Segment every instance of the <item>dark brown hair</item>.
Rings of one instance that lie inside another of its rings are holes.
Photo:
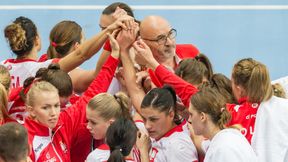
[[[56,58],[61,58],[68,54],[68,53],[73,45],[77,42],[80,44],[82,42],[80,42],[82,38],[82,29],[80,25],[73,21],[62,21],[60,22],[54,26],[50,33],[50,44],[47,53],[49,59]]]
[[[208,58],[208,57],[203,54],[199,53],[195,58],[190,58],[182,60],[179,65],[175,71],[176,76],[177,75],[186,81],[194,85],[198,85],[202,83],[204,78],[207,78],[208,82],[210,80],[213,74],[213,71],[211,63]]]
[[[23,92],[27,91],[26,89],[31,87],[31,84],[37,80],[38,81],[46,81],[52,84],[58,91],[59,96],[62,97],[69,97],[73,92],[73,88],[72,81],[69,75],[65,72],[61,70],[59,64],[51,64],[47,67],[49,68],[40,68],[36,73],[35,77],[30,77],[25,80],[23,85],[23,89],[20,93],[20,95],[23,101],[25,101],[26,97],[25,93]]]
[[[219,73],[215,74],[213,74],[211,78],[210,83],[211,87],[212,87],[219,91],[220,94],[223,95],[226,100],[227,103],[234,103],[236,104],[237,102],[235,98],[233,93],[232,88],[231,80],[224,75]]]
[[[106,141],[110,148],[110,152],[111,152],[108,162],[125,162],[125,156],[128,156],[136,142],[137,132],[137,128],[134,122],[131,120],[125,118],[122,118],[115,120],[109,127],[106,134]]]
[[[114,13],[117,7],[119,7],[124,10],[126,11],[129,16],[134,17],[133,11],[127,4],[120,2],[117,2],[113,3],[106,7],[102,12],[102,14],[109,15]]]
[[[5,37],[7,40],[9,44],[12,51],[19,57],[21,57],[25,55],[31,51],[34,45],[34,41],[36,40],[36,36],[38,36],[37,29],[34,23],[28,18],[21,16],[17,18],[16,19],[12,24],[11,24],[5,27],[4,32]]]
[[[165,112],[167,115],[171,109],[174,113],[174,121],[177,125],[181,123],[181,120],[176,110],[176,100],[177,102],[176,94],[174,90],[171,86],[166,85],[162,88],[156,88],[152,89],[149,93],[146,94],[141,104],[141,108],[144,109],[150,107],[161,112]]]

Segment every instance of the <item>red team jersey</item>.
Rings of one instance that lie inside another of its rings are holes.
[[[251,139],[254,133],[254,128],[256,117],[257,112],[260,104],[258,103],[251,103],[247,101],[247,98],[242,98],[237,102],[241,105],[231,104],[227,104],[227,110],[231,112],[231,116],[232,116],[231,120],[228,124],[228,126],[235,125],[235,124],[239,124],[244,128],[241,128],[241,132],[246,138],[249,142],[250,143],[251,143]]]

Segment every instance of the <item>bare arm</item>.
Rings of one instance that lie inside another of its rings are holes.
[[[137,112],[140,112],[141,103],[145,95],[145,93],[142,87],[138,86],[136,82],[136,72],[133,65],[132,61],[129,56],[129,48],[130,50],[132,44],[135,40],[136,36],[136,30],[137,32],[136,28],[134,31],[122,31],[117,38],[118,43],[119,41],[120,48],[121,58],[120,56],[123,65],[124,73],[124,77],[126,85],[126,87],[132,101],[133,106],[136,108]]]
[[[80,68],[76,68],[71,71],[70,71],[69,75],[71,78],[73,86],[73,90],[77,93],[81,93],[85,91],[88,87],[90,84],[94,79],[97,74],[95,74],[95,70],[85,70]]]
[[[136,81],[136,72],[134,68],[133,64],[129,56],[128,57],[128,52],[121,51],[121,60],[123,64],[124,74],[125,81],[127,90],[131,99],[133,105],[137,111],[138,112],[140,112],[141,106],[142,101],[145,95],[144,89],[137,84]]]
[[[91,57],[96,53],[98,52],[107,38],[107,33],[111,33],[116,29],[122,27],[120,28],[126,29],[125,22],[125,21],[132,20],[132,18],[127,16],[122,17],[124,18],[119,18],[117,21],[110,25],[104,30],[99,33],[90,39],[84,42],[80,47],[63,58],[59,61],[60,66],[62,70],[68,72],[75,68]]]

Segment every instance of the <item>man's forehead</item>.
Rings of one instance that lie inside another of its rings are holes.
[[[143,36],[152,36],[156,37],[160,35],[165,34],[171,29],[171,27],[168,21],[163,18],[159,16],[149,16],[142,21],[140,25],[140,35]]]
[[[156,38],[162,35],[167,35],[167,34],[171,29],[170,25],[160,25],[157,27],[150,27],[144,28],[141,30],[140,31],[140,35],[144,37],[155,38]]]

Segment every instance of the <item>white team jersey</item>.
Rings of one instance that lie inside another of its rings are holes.
[[[198,160],[198,155],[195,147],[189,135],[182,129],[183,125],[182,124],[177,126],[164,135],[161,139],[157,140],[152,139],[152,147],[149,154],[151,162],[197,162]]]
[[[114,95],[115,94],[120,91],[121,91],[121,83],[116,79],[118,78],[114,77],[113,78],[107,91],[107,93]]]
[[[288,95],[288,76],[284,77],[283,77],[276,80],[272,81],[272,84],[279,83],[283,88],[285,92],[286,96],[287,99]]]
[[[22,87],[25,80],[26,79],[31,76],[34,77],[36,73],[39,69],[43,67],[48,67],[52,62],[56,62],[60,59],[54,59],[48,60],[44,62],[38,62],[34,60],[30,59],[19,60],[13,59],[8,59],[1,62],[1,65],[3,65],[9,70],[11,77],[11,84],[12,88]]]
[[[141,120],[137,120],[133,122],[135,123],[135,124],[138,129],[141,133],[146,133],[144,134],[148,135],[148,133],[147,129],[146,129],[143,121]]]
[[[205,155],[205,157],[204,162],[256,162],[257,158],[255,153],[247,140],[241,133],[239,130],[228,128],[229,129],[224,129],[219,132],[215,135],[211,141],[208,149]]]
[[[206,154],[206,152],[207,152],[211,141],[208,139],[204,139],[201,143],[201,147],[202,151]]]
[[[288,99],[279,98],[274,95],[270,100],[261,103],[259,107],[257,112],[254,130],[254,134],[251,140],[251,144],[258,157],[259,162],[287,162],[288,158]]]
[[[86,160],[86,162],[107,162],[107,161],[109,158],[110,154],[110,150],[108,145],[104,144],[100,146],[93,151],[89,154]],[[124,161],[129,162],[135,162],[135,161],[131,159],[127,159]]]

